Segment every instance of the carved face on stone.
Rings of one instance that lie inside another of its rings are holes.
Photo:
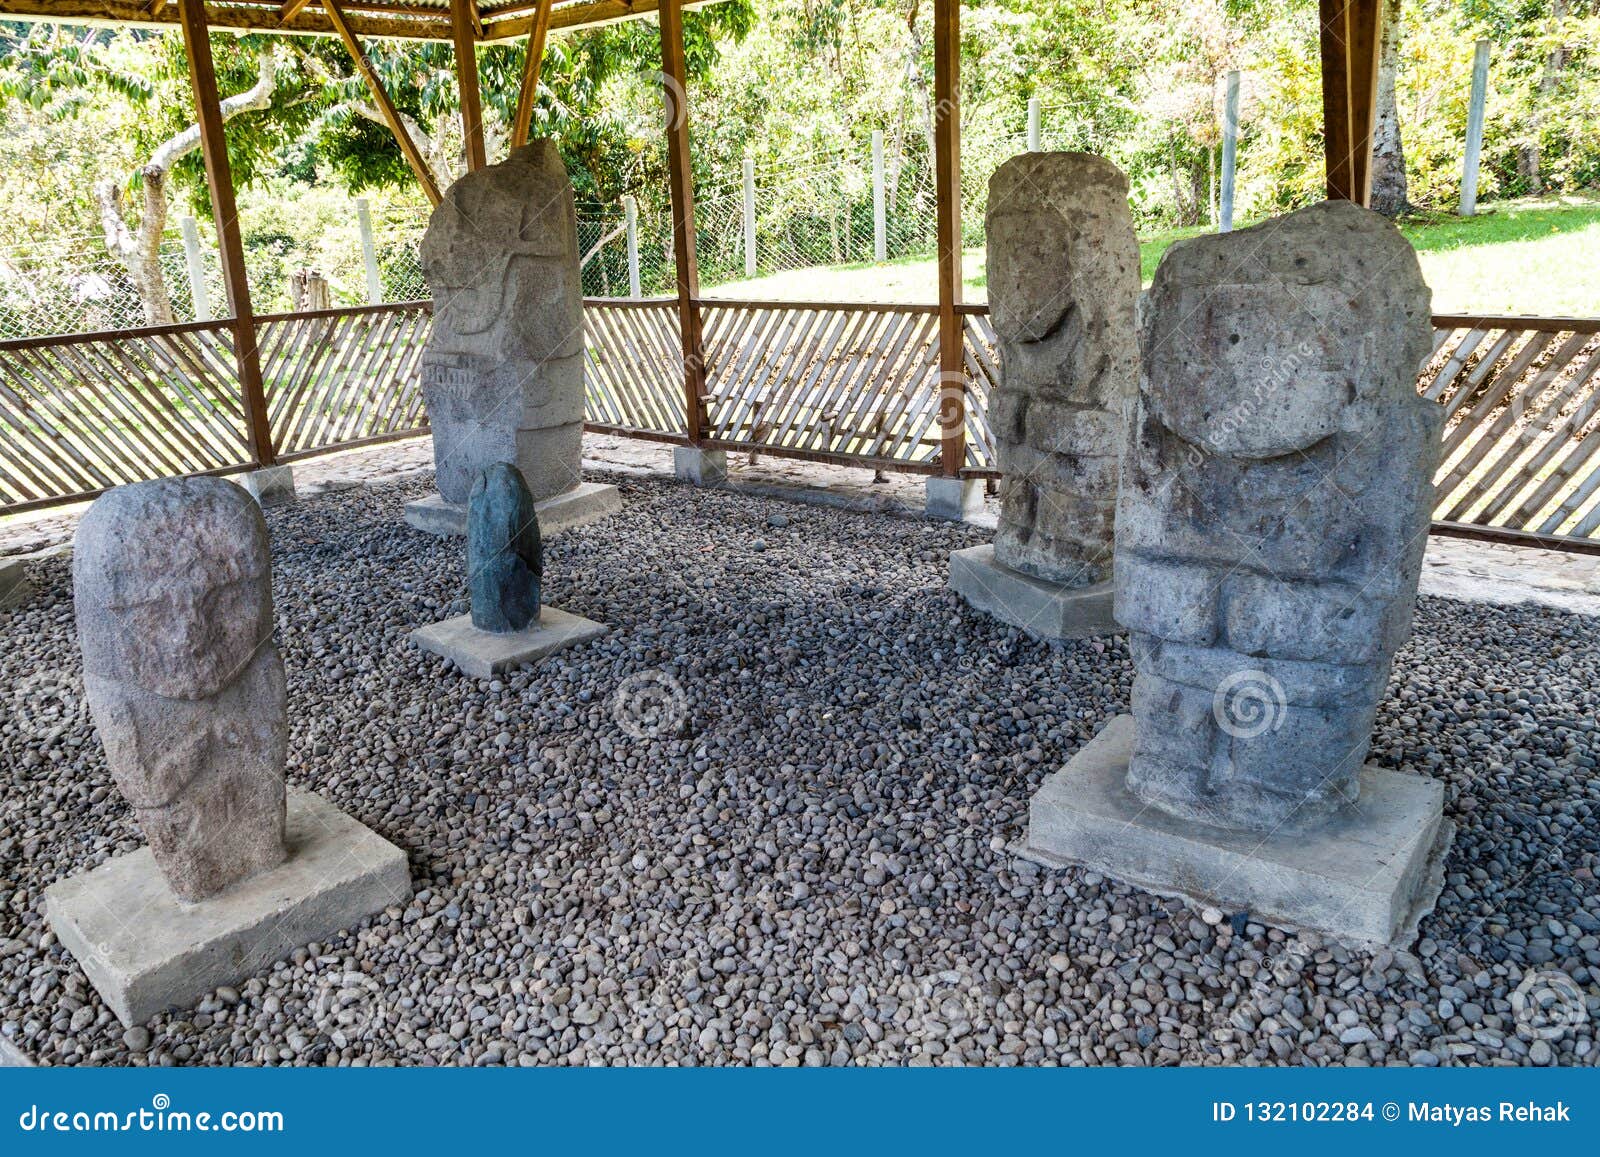
[[[479,334],[494,328],[507,306],[507,269],[517,257],[563,257],[576,240],[568,219],[573,212],[571,187],[555,144],[542,138],[512,152],[507,161],[469,174],[452,186],[431,219],[419,254],[435,300],[436,325],[458,334]]]
[[[82,520],[76,537],[73,569],[78,621],[86,672],[174,699],[208,699],[234,682],[272,631],[269,551],[265,525],[256,503],[235,484],[214,478],[150,481],[118,488],[99,498]]]

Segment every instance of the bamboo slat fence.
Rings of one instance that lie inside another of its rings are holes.
[[[961,306],[964,377],[953,408],[940,371],[937,306],[740,301],[701,298],[705,379],[699,446],[922,474],[939,473],[946,436],[956,426],[965,431],[962,475],[997,477],[985,400],[999,377],[994,335],[984,306]],[[170,475],[237,471],[253,466],[230,321],[0,342],[0,514],[84,499],[120,483]],[[1579,549],[1600,549],[1600,319],[1436,316],[1433,353],[1419,374],[1418,389],[1446,409],[1436,517],[1438,529]],[[256,319],[268,417],[277,457],[284,461],[427,431],[418,370],[431,318],[426,301],[270,316]],[[688,443],[679,301],[665,298],[587,300],[585,314],[589,429],[678,444]]]

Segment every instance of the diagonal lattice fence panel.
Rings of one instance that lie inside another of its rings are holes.
[[[160,477],[217,471],[248,464],[249,458],[231,323],[196,323],[53,339],[26,339],[0,342],[0,510],[15,510],[91,496],[112,486]]]

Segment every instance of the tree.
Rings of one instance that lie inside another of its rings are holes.
[[[1384,0],[1371,164],[1372,174],[1371,208],[1387,216],[1396,217],[1408,212],[1406,165],[1396,93],[1397,77],[1401,59],[1403,0]]]
[[[67,29],[57,25],[33,25],[23,34],[0,41],[0,101],[26,103],[66,131],[92,129],[107,102],[125,103],[138,113],[125,121],[132,138],[133,166],[120,175],[86,176],[106,249],[124,266],[137,292],[147,324],[167,324],[175,319],[160,261],[160,248],[175,180],[203,212],[210,204],[198,155],[200,141],[181,38],[175,33]],[[272,161],[277,148],[305,129],[307,89],[286,65],[283,50],[267,37],[213,36],[219,90],[232,92],[220,101],[224,122],[235,122],[227,143],[235,180],[245,184]]]

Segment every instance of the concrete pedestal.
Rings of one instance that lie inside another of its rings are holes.
[[[264,508],[281,505],[295,501],[297,497],[292,466],[284,463],[233,476],[234,480],[255,498],[258,504]]]
[[[19,559],[0,560],[0,610],[8,609],[24,602],[32,592],[32,588],[26,576],[25,564]]]
[[[223,894],[195,904],[183,904],[173,896],[147,847],[47,888],[44,906],[48,923],[124,1026],[141,1024],[169,1008],[188,1008],[214,989],[254,976],[309,942],[325,940],[389,906],[405,904],[412,892],[406,854],[315,794],[290,789],[286,829],[291,858],[278,867],[248,879]]]
[[[536,504],[542,537],[591,523],[621,510],[620,494],[615,486],[585,481],[575,488]],[[465,537],[467,524],[466,506],[449,503],[441,495],[435,494],[421,500],[406,504],[403,515],[407,524],[418,530],[444,537]]]
[[[983,481],[976,479],[962,479],[930,476],[926,481],[925,513],[930,517],[960,521],[981,510],[983,506]]]
[[[971,606],[1041,639],[1052,641],[1112,634],[1121,629],[1113,617],[1113,584],[1109,581],[1082,587],[1068,587],[1020,573],[995,561],[992,543],[955,552],[950,557],[950,587],[960,593]]]
[[[1277,834],[1223,831],[1174,818],[1134,797],[1124,785],[1134,737],[1134,718],[1118,715],[1060,771],[1046,779],[1030,802],[1028,830],[1022,855],[1048,865],[1078,864],[1160,894],[1179,896],[1276,925],[1311,929],[1348,941],[1407,945],[1415,936],[1418,923],[1434,906],[1443,884],[1442,862],[1455,828],[1442,817],[1442,785],[1433,779],[1364,766],[1358,802],[1319,829]]]
[[[728,477],[727,454],[723,451],[708,451],[693,447],[673,447],[674,474],[677,479],[701,486],[718,486],[726,483]]]
[[[446,657],[470,677],[487,678],[514,667],[533,662],[555,652],[603,635],[610,629],[605,625],[545,605],[536,624],[520,632],[498,633],[480,630],[472,625],[470,613],[414,630],[409,637],[414,644],[423,650]]]

